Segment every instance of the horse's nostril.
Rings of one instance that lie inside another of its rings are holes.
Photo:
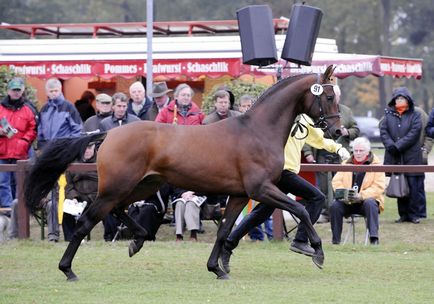
[[[337,136],[341,136],[342,135],[342,131],[340,129],[336,129],[335,133]]]

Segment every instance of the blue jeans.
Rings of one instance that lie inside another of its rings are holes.
[[[259,225],[251,229],[248,234],[251,239],[251,240],[256,241],[256,240],[263,241],[264,239],[264,234],[267,236],[268,240],[272,240],[273,238],[272,220],[271,216],[264,221],[264,227],[261,226],[263,225]]]
[[[12,204],[12,202],[16,197],[16,187],[15,172],[0,172],[0,206],[10,208]],[[16,164],[16,159],[0,159],[0,164]]]

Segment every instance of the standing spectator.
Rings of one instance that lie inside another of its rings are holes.
[[[340,144],[349,151],[349,142],[359,136],[360,131],[353,117],[353,114],[350,108],[340,103],[341,91],[338,85],[334,86],[335,97],[339,103],[341,118],[340,117],[341,125],[341,135],[337,138],[335,138],[336,142]],[[331,186],[331,183],[334,172],[316,172],[316,180],[320,190],[326,197],[326,202],[320,218],[318,219],[318,223],[324,223],[329,222],[329,208],[334,199],[333,198],[333,190]],[[317,164],[322,164],[326,163],[331,164],[340,164],[341,161],[339,157],[336,153],[331,153],[323,149],[317,150],[313,150],[303,149],[304,155],[307,157],[312,154],[315,158]],[[325,137],[330,138],[329,134],[325,133]]]
[[[82,121],[78,112],[74,105],[65,99],[62,92],[62,83],[56,78],[51,78],[47,80],[45,87],[48,98],[47,103],[41,108],[38,132],[38,149],[41,149],[48,142],[60,138],[64,138],[79,137],[82,130]],[[53,242],[58,242],[59,238],[58,205],[58,190],[56,186],[51,193],[51,200],[47,202],[46,210],[47,214],[48,236],[48,241]]]
[[[146,96],[146,92],[144,87],[142,83],[137,81],[132,84],[129,89],[130,96],[131,98],[128,104],[128,113],[132,114],[136,116],[142,120],[147,120],[147,113],[152,103]]]
[[[95,99],[95,95],[90,91],[86,90],[82,94],[80,99],[75,102],[75,106],[77,109],[83,122],[87,120],[91,116],[95,115],[95,110],[92,105],[92,104]]]
[[[7,83],[7,96],[0,102],[0,164],[16,164],[17,160],[28,159],[30,146],[36,137],[37,119],[37,114],[34,108],[30,103],[23,95],[25,87],[23,78],[15,77]],[[16,206],[13,202],[17,196],[16,189],[15,172],[0,172],[0,208],[12,208],[12,214]],[[12,215],[12,224],[16,225],[13,214]],[[9,211],[3,213],[7,216],[10,215]],[[10,237],[16,237],[16,235],[10,235]]]
[[[355,194],[351,198],[350,204],[341,200],[335,200],[330,207],[330,220],[332,232],[332,244],[339,244],[341,240],[343,218],[355,214],[361,214],[366,218],[367,226],[369,231],[370,241],[371,245],[379,245],[379,239],[378,233],[379,227],[379,213],[384,211],[385,174],[382,172],[337,172],[332,181],[334,190],[341,188],[355,190]],[[371,146],[369,140],[364,137],[359,137],[354,140],[352,157],[345,162],[346,164],[365,165],[377,165],[381,163],[378,157],[371,152]]]
[[[168,123],[184,125],[201,125],[204,118],[204,115],[196,104],[192,101],[193,91],[189,85],[184,83],[177,86],[174,93],[175,100],[169,103],[169,105],[161,110],[157,116],[155,121],[162,123]],[[187,228],[190,232],[190,240],[195,241],[197,240],[197,233],[200,227],[200,206],[203,201],[201,197],[194,192],[178,188],[174,189],[173,201],[178,201],[174,204],[175,208],[176,238],[178,241],[183,240],[184,223],[186,224]]]
[[[182,83],[177,86],[175,90],[174,95],[175,100],[169,103],[167,107],[160,111],[155,120],[155,121],[165,123],[170,123],[184,125],[201,125],[205,116],[200,109],[192,100],[194,93],[192,89],[188,84]]]
[[[67,171],[66,176],[65,198],[73,200],[74,199],[78,202],[86,201],[88,206],[95,201],[97,195],[98,185],[98,177],[96,171],[77,172]],[[65,241],[70,242],[72,239],[78,217],[64,212],[62,225]],[[91,142],[87,147],[82,157],[76,160],[77,162],[86,163],[95,163],[96,159],[95,143]]]
[[[422,131],[420,137],[420,143],[422,147],[422,154],[423,164],[428,165],[428,156],[432,149],[434,143],[434,139],[427,135],[426,129],[429,119],[428,114],[421,108],[415,105],[414,109],[421,114],[422,124]]]
[[[160,111],[164,108],[169,104],[170,100],[168,93],[172,91],[171,89],[168,89],[166,82],[156,82],[158,83],[154,83],[153,90],[151,94],[150,95],[153,99],[153,100],[152,104],[147,113],[147,120],[155,121],[155,119]]]
[[[248,95],[244,95],[240,97],[239,103],[239,107],[238,107],[240,112],[243,113],[244,113],[251,108],[254,102],[254,98],[252,96]]]
[[[84,130],[85,132],[89,132],[99,130],[99,125],[102,119],[106,118],[112,114],[112,97],[104,93],[103,93],[96,95],[96,107],[97,111],[96,115],[93,116],[87,119],[84,123]]]
[[[231,117],[235,117],[241,114],[240,112],[228,109],[230,108],[230,96],[227,90],[219,90],[214,93],[213,99],[215,108],[215,111],[206,116],[202,124],[208,124],[219,121],[223,119]]]
[[[380,129],[381,139],[386,149],[384,159],[384,164],[391,165],[421,165],[423,160],[420,139],[422,128],[422,123],[421,114],[414,109],[415,105],[410,93],[406,87],[399,87],[393,91],[393,96],[386,109],[384,117],[380,125]],[[399,218],[396,222],[401,223],[407,221],[418,225],[421,217],[426,217],[426,214],[421,214],[421,210],[426,210],[426,201],[424,187],[424,173],[405,173],[410,189],[409,197],[397,198]],[[386,174],[390,177],[390,172]]]
[[[100,123],[99,129],[102,131],[107,131],[113,128],[117,127],[136,121],[141,121],[138,117],[133,114],[127,112],[128,100],[127,96],[123,93],[119,92],[114,94],[112,98],[113,105],[112,106],[112,115],[103,119]],[[105,217],[103,221],[104,229],[104,237],[105,241],[112,241],[117,232],[120,221],[111,214],[110,214]]]

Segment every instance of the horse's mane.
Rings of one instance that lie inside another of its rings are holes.
[[[275,83],[259,96],[255,104],[261,102],[265,99],[269,97],[268,96],[276,90],[278,90],[283,86],[285,86],[297,81],[302,78],[313,74],[309,73],[311,74],[306,74],[296,75],[284,78]]]

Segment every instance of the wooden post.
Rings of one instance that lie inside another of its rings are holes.
[[[18,217],[18,239],[30,238],[30,234],[29,213],[27,207],[25,206],[24,189],[24,183],[28,164],[28,160],[18,160],[17,163],[16,179],[17,187],[17,192],[18,204],[17,209]]]
[[[279,240],[279,241],[283,240],[283,214],[281,209],[275,209],[272,216],[273,218],[273,240]]]

